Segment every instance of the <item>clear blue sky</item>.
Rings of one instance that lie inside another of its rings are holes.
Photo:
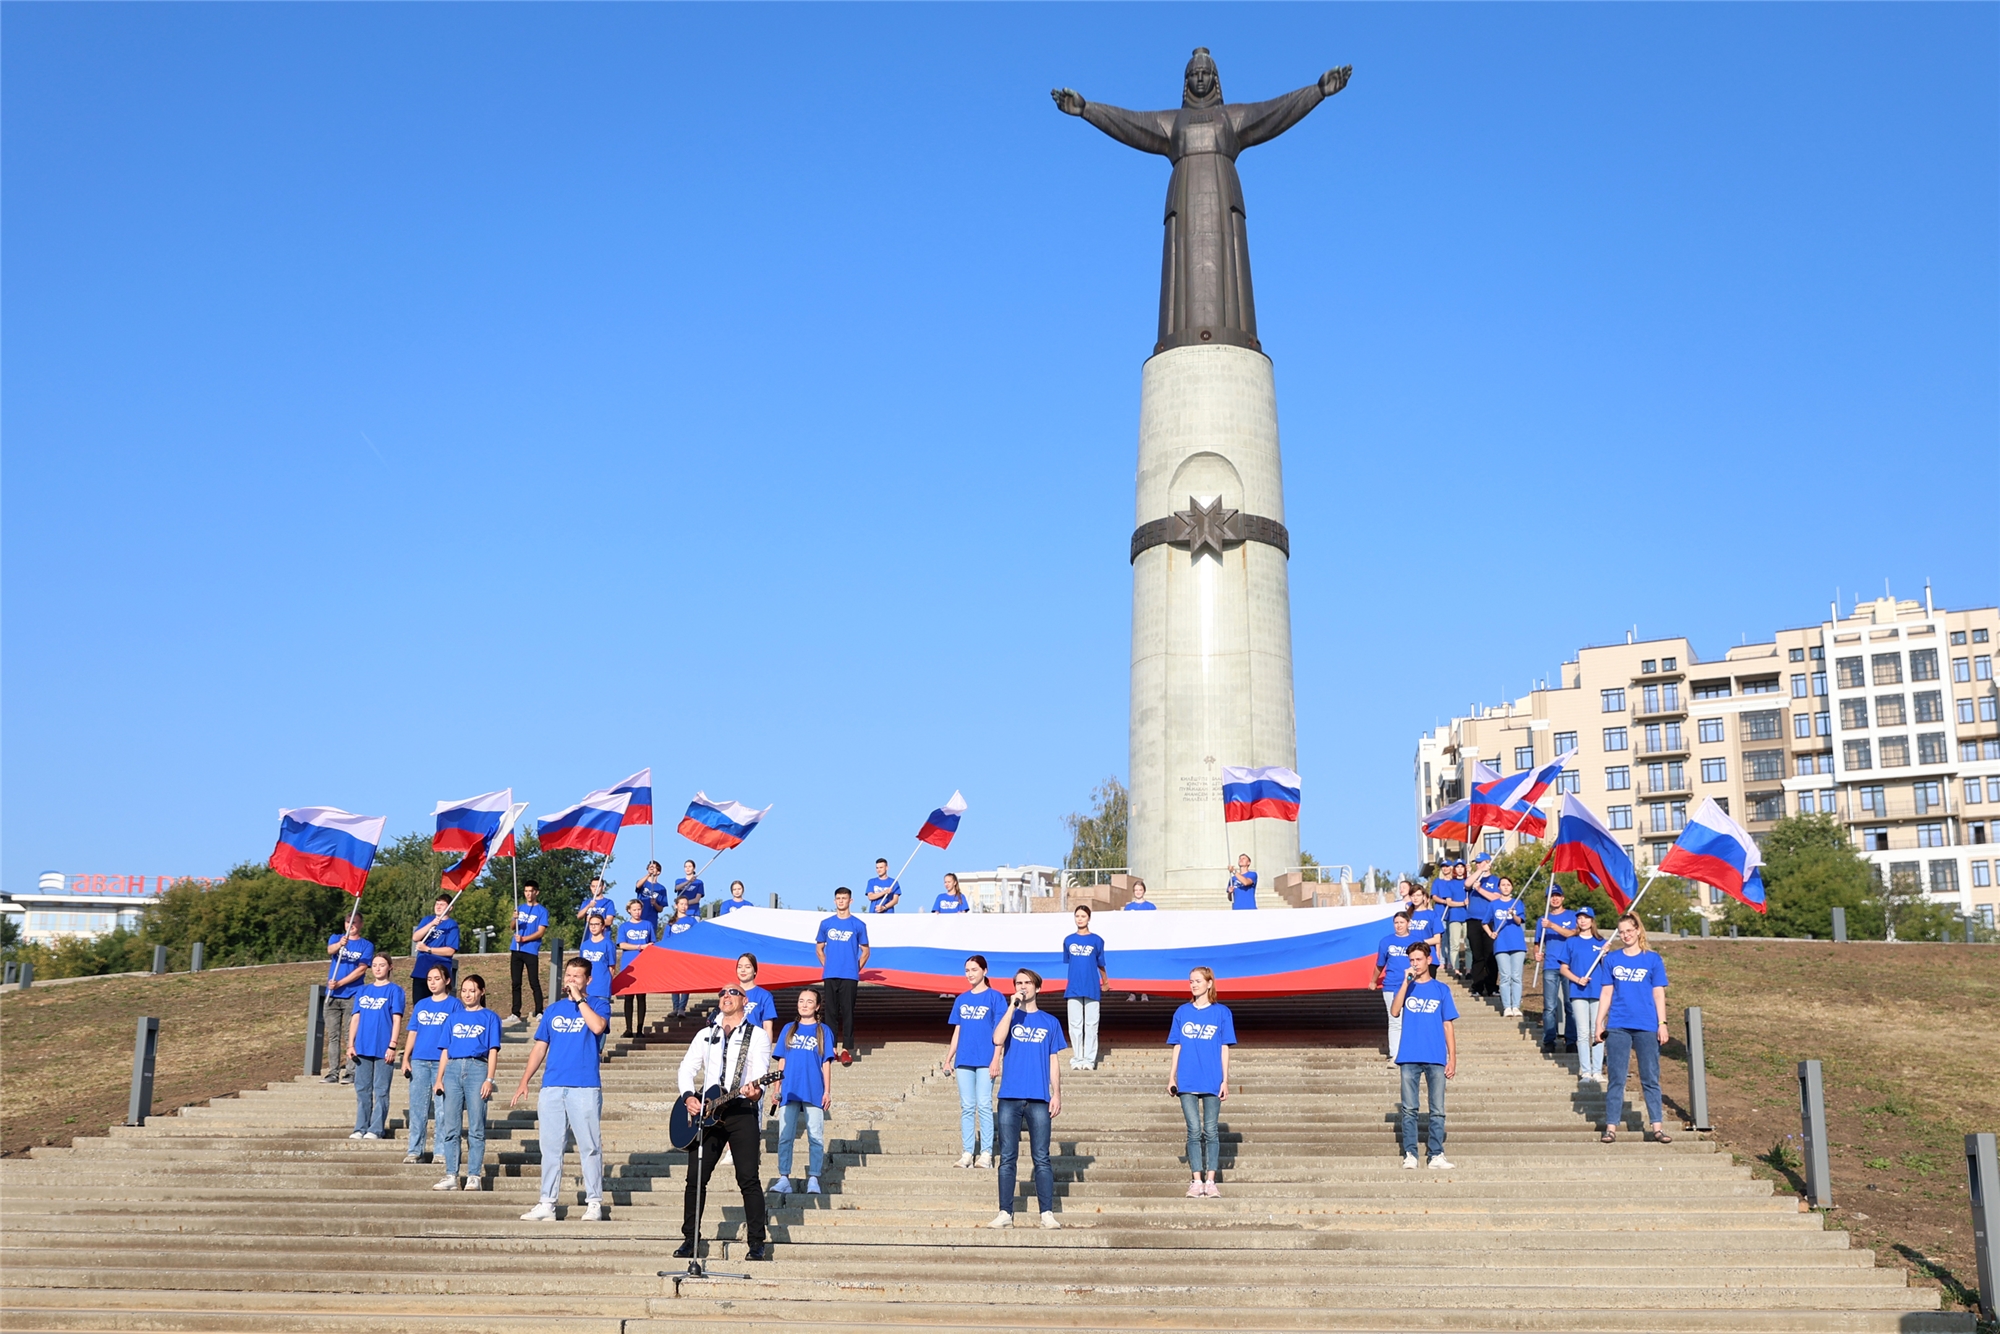
[[[1060,817],[1126,763],[1130,536],[1138,377],[1154,333],[1166,167],[1053,110],[1052,85],[1131,107],[1173,106],[1189,48],[1210,45],[1232,99],[1268,98],[1351,61],[1352,87],[1243,163],[1263,337],[1277,370],[1290,519],[1304,843],[1324,861],[1409,863],[1412,744],[1441,714],[1520,693],[1582,643],[1684,632],[1702,653],[1821,616],[1837,589],[1916,594],[1927,576],[1946,606],[2000,599],[1993,502],[2000,475],[2000,83],[1994,6],[835,7],[8,5],[0,19],[4,169],[4,885],[26,889],[37,871],[211,874],[269,851],[280,805],[333,804],[425,828],[433,802],[510,784],[544,814],[650,763],[666,815],[697,788],[777,810],[720,868],[802,900],[904,851],[925,813],[961,787],[972,807],[952,853],[920,855],[912,875],[1062,856]]]

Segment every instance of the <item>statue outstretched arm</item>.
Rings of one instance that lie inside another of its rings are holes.
[[[1346,86],[1351,74],[1351,66],[1343,66],[1329,71],[1314,84],[1266,102],[1234,105],[1230,108],[1241,145],[1246,148],[1274,139],[1299,122],[1323,100],[1338,93]]]
[[[1073,89],[1052,90],[1052,96],[1058,108],[1066,114],[1080,116],[1113,139],[1144,152],[1165,156],[1171,156],[1171,133],[1173,112],[1136,112],[1101,103],[1088,102]]]

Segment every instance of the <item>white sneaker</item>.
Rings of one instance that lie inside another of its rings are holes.
[[[405,1155],[402,1161],[405,1164],[416,1164],[421,1162],[422,1155],[418,1153],[413,1152]]]
[[[1003,1211],[996,1214],[995,1218],[985,1226],[990,1229],[1008,1229],[1014,1227],[1014,1216],[1010,1213]]]
[[[956,1162],[955,1166],[960,1169],[964,1169],[971,1168],[975,1162],[974,1155],[970,1152],[965,1152]]]
[[[359,1140],[364,1138],[364,1133],[360,1131],[354,1131],[347,1137],[352,1140]]]
[[[607,1221],[606,1211],[600,1201],[587,1201],[580,1215],[580,1221],[597,1222]]]
[[[467,1176],[464,1180],[461,1189],[467,1192],[484,1192],[487,1188],[485,1180],[482,1176]]]
[[[1151,998],[1149,994],[1141,993],[1139,999],[1141,1003],[1149,1003]]]
[[[1045,1229],[1052,1230],[1058,1229],[1062,1226],[1053,1211],[1043,1211],[1040,1216],[1040,1226]]]
[[[788,1176],[779,1176],[771,1188],[773,1193],[784,1195],[792,1193],[794,1187]]]
[[[1430,1170],[1451,1170],[1455,1167],[1448,1159],[1441,1155],[1430,1157],[1427,1166]]]
[[[523,1021],[519,1016],[510,1015],[502,1021],[502,1026],[508,1028],[515,1028],[523,1026]]]
[[[1402,1161],[1402,1166],[1404,1170],[1414,1170],[1420,1168],[1420,1163],[1415,1154],[1406,1154]]]
[[[555,1202],[548,1200],[540,1200],[534,1208],[519,1217],[524,1221],[553,1221],[557,1218]]]
[[[359,1137],[365,1140],[369,1140],[378,1141],[384,1137],[371,1131],[364,1134]]]
[[[454,1176],[446,1176],[432,1186],[432,1191],[456,1191],[460,1189],[459,1179]]]
[[[993,1162],[991,1153],[981,1153],[975,1160],[973,1166],[975,1170],[992,1169]]]

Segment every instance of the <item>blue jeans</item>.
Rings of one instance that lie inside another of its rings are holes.
[[[1596,1021],[1600,1000],[1579,996],[1570,1002],[1572,1027],[1584,1035],[1578,1042],[1578,1078],[1602,1078],[1604,1069],[1605,1044],[1594,1041]]]
[[[1014,1212],[1020,1135],[1025,1121],[1028,1133],[1036,1193],[1041,1212],[1052,1212],[1054,1202],[1054,1185],[1050,1149],[1051,1122],[1049,1104],[1041,1100],[1008,1098],[999,1100],[996,1115],[996,1127],[999,1143],[998,1191],[1001,1211],[1010,1215]]]
[[[386,1057],[356,1056],[354,1082],[357,1105],[355,1131],[383,1136],[386,1132],[390,1098],[395,1067]]]
[[[799,1132],[800,1120],[804,1120],[808,1143],[808,1177],[817,1179],[822,1169],[824,1146],[824,1110],[820,1105],[786,1101],[781,1108],[778,1153],[779,1176],[789,1177],[793,1163],[794,1144]]]
[[[1429,1157],[1435,1158],[1442,1155],[1446,1136],[1445,1083],[1444,1065],[1436,1063],[1405,1063],[1399,1066],[1401,1079],[1400,1123],[1402,1149],[1406,1156],[1413,1156],[1417,1151],[1418,1093],[1420,1082],[1428,1085],[1429,1126],[1427,1148]]]
[[[1606,1126],[1611,1127],[1622,1124],[1624,1095],[1630,1057],[1635,1051],[1638,1057],[1639,1073],[1650,1123],[1663,1121],[1660,1079],[1660,1055],[1657,1031],[1650,1029],[1611,1028],[1607,1030],[1604,1054],[1608,1079],[1606,1097]]]
[[[1504,1009],[1520,1008],[1523,997],[1523,969],[1526,956],[1523,951],[1508,951],[1495,954],[1498,971],[1499,995]]]
[[[483,1057],[452,1059],[445,1062],[442,1119],[439,1135],[447,1176],[460,1175],[461,1117],[469,1144],[463,1175],[469,1178],[482,1177],[486,1142],[487,1103],[479,1094],[486,1075],[486,1062]]]
[[[586,1204],[601,1203],[603,1163],[601,1132],[601,1089],[594,1087],[542,1085],[537,1103],[541,1164],[540,1200],[554,1204],[562,1183],[562,1165],[566,1134],[574,1136],[583,1178]]]
[[[962,1149],[965,1153],[992,1153],[994,1140],[993,1082],[990,1068],[983,1066],[957,1066],[955,1073],[959,1093]]]
[[[1183,1092],[1179,1096],[1186,1126],[1186,1151],[1190,1172],[1211,1174],[1217,1170],[1219,1157],[1219,1099],[1218,1095]]]
[[[1569,1010],[1568,984],[1564,981],[1558,969],[1544,969],[1542,973],[1542,988],[1544,1012],[1543,1041],[1544,1046],[1553,1044],[1559,1031],[1566,1030],[1568,1041],[1576,1042],[1576,1020]]]
[[[410,1063],[411,1077],[408,1093],[407,1121],[409,1130],[407,1154],[421,1154],[426,1152],[432,1118],[438,1107],[438,1101],[433,1094],[439,1061],[413,1058]],[[442,1129],[441,1123],[438,1132],[441,1139]]]

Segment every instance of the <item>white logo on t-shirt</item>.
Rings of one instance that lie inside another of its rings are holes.
[[[1438,1013],[1440,1006],[1440,1001],[1434,998],[1408,997],[1405,1001],[1405,1008],[1413,1012],[1423,1014],[1429,1014]]]
[[[1182,1025],[1181,1035],[1187,1038],[1201,1040],[1212,1040],[1219,1031],[1219,1025],[1213,1024],[1204,1024],[1188,1021]]]
[[[387,998],[382,996],[362,996],[357,999],[358,1008],[369,1010],[381,1010],[387,1005]]]
[[[817,1051],[821,1039],[816,1035],[809,1035],[795,1031],[787,1042],[788,1048]]]
[[[577,1034],[585,1031],[586,1025],[583,1019],[579,1016],[550,1016],[551,1031],[564,1034]]]
[[[441,1026],[449,1020],[449,1016],[445,1011],[434,1009],[425,1009],[419,1011],[415,1017],[419,1025],[430,1027]]]
[[[1649,966],[1634,966],[1614,964],[1611,971],[1616,979],[1622,982],[1643,982],[1649,977],[1650,970]]]
[[[1045,1041],[1048,1030],[1040,1027],[1023,1024],[1016,1024],[1011,1031],[1014,1040],[1038,1043]]]
[[[854,939],[855,931],[848,929],[830,928],[827,932],[828,941],[845,943]]]
[[[1095,946],[1089,944],[1081,943],[1073,943],[1069,949],[1070,955],[1080,957],[1094,955]]]
[[[959,1013],[961,1018],[984,1019],[989,1015],[990,1005],[974,1005],[970,1003],[960,1005]]]
[[[453,1025],[452,1036],[459,1039],[470,1038],[482,1034],[484,1030],[483,1024],[477,1023],[458,1022]]]

